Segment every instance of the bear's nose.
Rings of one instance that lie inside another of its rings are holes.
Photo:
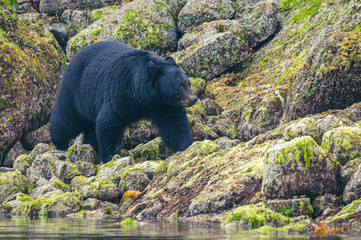
[[[195,104],[198,99],[199,98],[195,97],[190,100],[191,104],[191,105]]]

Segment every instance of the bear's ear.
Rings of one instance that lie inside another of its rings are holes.
[[[151,75],[153,79],[158,76],[162,73],[162,70],[160,66],[156,65],[153,61],[149,61],[149,70]]]
[[[173,58],[169,56],[168,55],[165,59],[165,61],[166,61],[170,63],[176,64],[175,60]]]

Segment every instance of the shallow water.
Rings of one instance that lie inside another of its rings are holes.
[[[0,239],[132,239],[156,239],[160,240],[181,239],[301,239],[310,238],[310,236],[284,235],[250,235],[240,234],[238,230],[229,230],[224,229],[218,224],[171,223],[167,222],[138,222],[137,227],[133,228],[125,228],[115,224],[121,220],[117,219],[80,219],[58,218],[42,218],[18,217],[9,217],[7,218],[0,218]],[[321,239],[360,239],[355,237],[353,238],[345,236],[329,236]]]

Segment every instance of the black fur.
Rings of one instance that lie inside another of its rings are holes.
[[[132,48],[125,44],[117,42],[99,42],[84,49],[76,55],[65,71],[50,121],[51,138],[57,148],[63,150],[67,149],[69,141],[84,132],[84,143],[89,143],[95,148],[101,161],[108,162],[116,152],[117,147],[121,144],[122,134],[127,125],[144,118],[149,119],[157,125],[161,136],[168,147],[175,151],[185,150],[192,142],[191,132],[186,113],[185,107],[193,104],[196,98],[190,89],[190,82],[184,72],[177,66],[172,58],[163,59],[149,52]]]

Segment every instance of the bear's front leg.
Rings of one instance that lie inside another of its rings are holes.
[[[157,126],[159,130],[160,135],[167,146],[174,151],[182,151],[189,147],[193,142],[190,124],[186,115],[186,111],[184,107],[176,107],[164,106],[159,109],[153,112],[152,120]]]
[[[116,153],[117,155],[117,146],[121,145],[122,135],[125,127],[122,124],[121,120],[113,111],[109,105],[103,105],[100,111],[96,120],[96,135],[98,143],[98,156],[100,160],[104,163],[109,162]]]

